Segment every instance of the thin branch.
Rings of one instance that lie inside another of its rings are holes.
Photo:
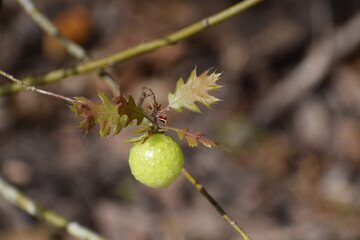
[[[182,173],[191,184],[205,197],[207,201],[209,201],[211,205],[215,208],[224,220],[229,224],[241,235],[244,240],[250,240],[250,238],[235,221],[231,219],[225,211],[215,200],[199,182],[184,168],[183,167],[182,172]]]
[[[69,39],[65,37],[51,21],[38,9],[35,6],[30,0],[17,0],[18,2],[28,14],[40,28],[48,34],[60,41],[65,48],[69,54],[73,55],[76,58],[82,61],[89,60],[90,58],[88,54],[84,48]],[[119,95],[119,87],[110,74],[103,69],[98,69],[98,76],[102,78],[109,87],[115,97]]]
[[[0,75],[4,76],[5,77],[19,85],[26,90],[36,92],[41,94],[50,96],[64,100],[70,102],[80,102],[76,100],[71,98],[66,97],[62,95],[50,92],[40,89],[37,88],[33,86],[29,86],[13,76],[1,70],[0,71]]]
[[[57,27],[53,25],[51,21],[40,11],[34,5],[30,0],[17,0],[18,2],[24,9],[28,14],[45,32],[59,40],[64,46],[68,52],[76,58],[82,60],[88,58],[86,52],[82,47],[63,36],[57,28]]]
[[[0,194],[8,201],[12,204],[20,208],[29,214],[54,226],[67,232],[71,236],[81,240],[106,240],[106,238],[101,236],[94,232],[86,228],[75,222],[71,222],[62,216],[52,211],[45,208],[37,203],[14,187],[12,186],[0,177]]]
[[[130,59],[136,56],[151,52],[157,49],[177,43],[221,22],[226,20],[264,0],[244,0],[224,10],[180,30],[159,39],[141,44],[102,58],[95,60],[80,63],[73,67],[55,70],[39,76],[31,76],[23,79],[24,82],[29,85],[41,85],[56,82],[72,76],[88,73],[103,68],[112,66]],[[12,84],[5,84],[0,87],[0,96],[15,93],[22,90],[20,86]]]

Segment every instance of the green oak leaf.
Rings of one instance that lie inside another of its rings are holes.
[[[185,81],[181,78],[178,80],[174,94],[169,93],[168,98],[169,103],[168,107],[172,108],[179,112],[184,108],[194,112],[201,112],[199,108],[195,103],[198,102],[203,104],[208,107],[212,104],[221,100],[209,94],[209,91],[216,90],[223,86],[216,84],[216,81],[219,80],[221,73],[213,73],[209,74],[210,69],[197,76],[196,67],[192,72],[186,83],[183,82]]]
[[[104,137],[110,134],[113,125],[113,135],[119,134],[122,129],[130,124],[133,120],[137,119],[137,125],[141,124],[144,117],[144,114],[142,109],[136,106],[134,99],[130,96],[128,101],[121,94],[112,101],[103,93],[99,91],[98,95],[101,100],[101,103],[97,104],[83,97],[74,97],[79,102],[73,102],[71,106],[70,105],[71,110],[75,112],[77,117],[83,117],[84,119],[80,122],[79,127],[87,132],[93,128],[96,124],[100,124],[100,136]]]

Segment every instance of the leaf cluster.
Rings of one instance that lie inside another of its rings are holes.
[[[210,105],[215,103],[220,100],[210,94],[210,91],[216,90],[222,87],[216,83],[220,78],[221,73],[212,72],[211,74],[209,69],[198,76],[195,68],[185,83],[181,77],[178,81],[174,93],[169,93],[168,98],[168,105],[162,109],[158,108],[149,114],[136,104],[132,96],[125,98],[120,89],[120,95],[110,100],[103,92],[97,93],[102,103],[95,103],[83,97],[76,97],[77,102],[72,102],[71,110],[75,112],[77,117],[84,117],[78,126],[86,132],[92,129],[95,125],[99,124],[100,128],[100,136],[104,137],[110,134],[113,127],[112,135],[116,135],[120,133],[122,129],[136,121],[136,125],[142,125],[135,131],[138,133],[146,133],[142,136],[127,140],[127,142],[134,142],[146,140],[148,136],[154,132],[162,132],[167,130],[171,130],[177,132],[179,140],[186,139],[190,147],[194,147],[198,146],[198,141],[207,147],[216,147],[226,149],[216,142],[205,137],[203,133],[195,132],[191,132],[186,128],[178,128],[170,127],[166,125],[160,127],[157,120],[163,121],[165,112],[171,109],[180,112],[185,108],[194,112],[201,112],[197,104],[200,103],[210,108]]]
[[[103,93],[99,91],[98,95],[102,103],[95,103],[83,97],[74,97],[79,102],[73,102],[69,109],[75,112],[77,117],[83,117],[84,119],[80,122],[79,127],[87,132],[91,129],[98,123],[100,127],[100,136],[104,137],[110,134],[111,128],[113,125],[113,135],[119,134],[121,130],[129,125],[133,120],[137,120],[137,126],[143,121],[145,115],[142,109],[136,105],[134,100],[132,96],[129,96],[129,100],[125,99],[120,91],[121,95],[111,100]]]

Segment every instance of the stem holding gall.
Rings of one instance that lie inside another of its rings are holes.
[[[226,212],[207,191],[188,171],[184,168],[183,167],[182,172],[182,173],[189,182],[196,188],[217,211],[225,221],[241,235],[244,240],[251,240],[250,238],[238,224],[233,220],[232,220]]]

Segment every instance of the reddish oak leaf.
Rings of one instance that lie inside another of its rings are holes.
[[[86,132],[93,128],[96,124],[100,124],[100,136],[104,137],[110,134],[111,128],[114,125],[113,131],[113,135],[117,135],[123,128],[129,125],[132,121],[136,119],[138,126],[144,118],[140,116],[142,112],[141,108],[137,107],[131,95],[128,100],[121,96],[117,97],[115,102],[111,101],[104,93],[100,92],[98,95],[101,100],[101,103],[97,104],[83,97],[76,97],[75,99],[79,101],[70,106],[71,110],[75,112],[77,117],[84,117],[84,120],[80,121],[79,127],[86,131]]]
[[[204,71],[201,75],[197,76],[196,69],[194,69],[191,74],[186,83],[183,82],[185,81],[181,78],[178,80],[174,94],[170,93],[168,96],[169,106],[179,112],[182,112],[182,107],[186,108],[191,111],[196,112],[201,112],[199,108],[195,103],[198,102],[203,104],[208,107],[212,104],[221,100],[209,94],[209,91],[215,90],[221,88],[221,85],[216,84],[216,81],[219,80],[221,73],[213,73],[209,74],[210,70]]]
[[[135,102],[133,97],[130,95],[128,100],[125,99],[121,90],[120,88],[120,94],[118,97],[114,98],[118,105],[118,112],[120,116],[126,115],[127,116],[127,120],[125,123],[125,127],[129,125],[133,120],[137,120],[137,125],[141,124],[143,120],[145,115],[143,109],[137,106]]]
[[[206,138],[203,133],[197,132],[189,132],[188,128],[178,128],[168,127],[167,125],[166,129],[172,130],[177,132],[177,135],[180,140],[181,140],[185,137],[190,147],[197,147],[198,145],[198,141],[202,143],[205,146],[210,148],[215,147],[228,151],[230,151],[229,150],[215,141],[210,139]]]

